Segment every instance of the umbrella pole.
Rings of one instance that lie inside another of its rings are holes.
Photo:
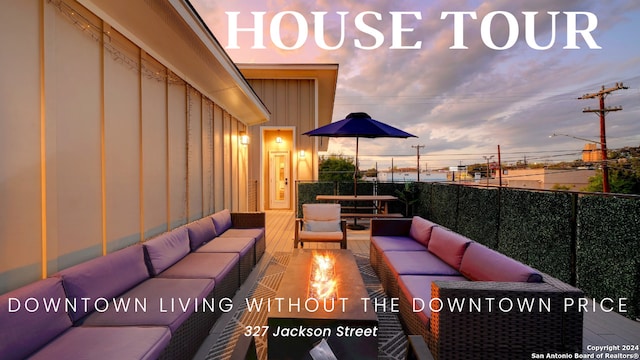
[[[358,169],[358,153],[359,141],[359,137],[356,137],[356,154],[355,159],[354,182],[354,196],[358,197],[357,196],[357,191]],[[357,230],[361,230],[365,228],[364,226],[360,225],[357,224],[357,215],[354,218],[354,223],[350,227],[350,229]],[[354,210],[356,214],[357,214],[357,207],[358,201],[354,201]]]
[[[353,175],[354,181],[354,196],[358,197],[357,196],[357,185],[358,165],[358,151],[359,139],[360,138],[356,137],[356,147],[355,164],[354,177]]]

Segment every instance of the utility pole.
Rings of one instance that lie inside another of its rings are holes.
[[[392,157],[391,162],[391,182],[394,183],[394,160]]]
[[[425,145],[414,145],[416,146],[411,146],[412,148],[416,148],[417,156],[417,180],[419,183],[420,179],[420,149],[425,147]]]
[[[623,83],[616,83],[614,87],[607,88],[603,85],[600,91],[596,93],[589,93],[577,98],[581,100],[597,98],[599,99],[599,109],[592,109],[588,107],[583,109],[583,113],[591,112],[592,113],[598,113],[600,120],[600,141],[602,157],[603,190],[604,194],[610,192],[609,182],[607,158],[606,136],[605,121],[605,115],[611,111],[618,111],[622,110],[622,106],[605,108],[605,99],[607,95],[615,91],[623,89],[628,89],[628,87],[623,85]]]
[[[484,158],[487,162],[486,180],[486,185],[488,188],[489,184],[490,172],[489,166],[490,168],[490,160],[495,156],[493,155],[489,156],[483,156]]]
[[[499,182],[499,187],[502,187],[502,169],[501,154],[500,145],[497,145],[498,160],[498,164]]]

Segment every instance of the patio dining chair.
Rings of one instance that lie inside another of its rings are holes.
[[[347,244],[346,221],[341,219],[341,208],[340,204],[302,204],[303,218],[297,218],[296,221],[294,243],[294,248],[297,248],[299,243],[302,248],[305,242],[339,242],[342,249],[347,249]]]

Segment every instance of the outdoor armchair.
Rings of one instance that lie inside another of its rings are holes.
[[[298,247],[298,242],[302,248],[305,242],[339,242],[342,249],[347,249],[346,221],[341,219],[341,208],[340,204],[302,204],[303,218],[296,218],[294,245],[294,249]]]

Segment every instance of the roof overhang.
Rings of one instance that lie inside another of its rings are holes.
[[[332,120],[336,90],[339,64],[236,64],[246,79],[316,79],[318,92],[317,94],[318,127],[329,124]]]
[[[259,98],[195,10],[187,0],[76,0],[108,23],[111,27],[120,32],[142,49],[162,63],[188,83],[240,121],[248,125],[253,125],[268,121],[270,117],[269,111]]]

